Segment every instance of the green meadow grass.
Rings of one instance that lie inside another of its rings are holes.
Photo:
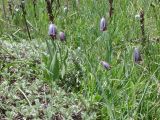
[[[74,0],[68,1],[68,13],[63,12],[65,1],[60,1],[60,8],[55,0],[53,3],[54,24],[57,26],[58,31],[64,31],[66,35],[67,41],[62,43],[58,39],[54,41],[48,36],[48,30],[49,22],[46,8],[46,4],[44,0],[37,0],[36,11],[34,11],[33,4],[31,0],[25,2],[27,22],[32,40],[29,39],[23,17],[22,9],[19,6],[21,1],[13,0],[14,7],[11,15],[8,9],[7,2],[4,0],[6,14],[5,16],[1,0],[0,5],[0,82],[0,115],[0,119],[49,119],[60,120],[64,119],[87,120],[149,120],[158,120],[160,117],[160,32],[160,2],[157,0],[114,0],[113,5],[114,10],[112,18],[109,18],[109,4],[108,0],[81,0],[79,4]],[[135,19],[135,15],[139,14],[142,9],[144,11],[145,25],[145,41],[142,41],[140,23],[139,19]],[[135,47],[139,47],[141,52],[142,60],[139,64],[135,64],[133,60],[133,52]],[[101,17],[105,17],[107,21],[107,31],[101,32],[99,26]],[[100,63],[102,60],[108,62],[111,66],[111,70],[105,70]],[[36,12],[37,17],[34,16],[34,12]]]

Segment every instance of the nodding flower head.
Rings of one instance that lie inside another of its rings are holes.
[[[101,61],[102,66],[106,69],[109,70],[111,68],[109,64],[110,63],[104,62],[106,61]]]
[[[65,41],[66,39],[65,33],[64,32],[60,32],[59,35],[61,41]]]
[[[102,16],[100,23],[100,30],[103,31],[107,30],[107,23],[105,18],[103,17]]]
[[[135,48],[134,51],[133,55],[134,61],[135,63],[139,63],[142,59],[141,58],[140,52],[138,48]]]
[[[56,31],[56,26],[55,25],[51,23],[49,26],[49,29],[48,34],[53,38],[51,39],[56,39],[57,29]]]

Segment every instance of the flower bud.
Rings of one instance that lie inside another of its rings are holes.
[[[106,61],[101,61],[101,63],[104,68],[109,70],[110,68],[110,67],[109,63],[105,62]]]
[[[18,12],[20,10],[17,8],[15,8],[15,11]]]
[[[134,50],[134,54],[133,55],[134,61],[135,63],[139,63],[142,59],[141,58],[140,52],[138,48],[135,48]]]
[[[65,5],[63,11],[64,9],[64,13],[67,13],[68,12],[68,8],[67,5]]]
[[[80,1],[81,0],[76,0],[76,4],[79,5]]]
[[[136,14],[138,15],[135,15],[135,19],[139,20],[140,18],[140,14]]]
[[[55,25],[51,23],[49,26],[49,29],[48,34],[53,38],[51,39],[56,39],[57,29],[56,31],[56,26]]]
[[[65,33],[64,32],[60,32],[59,35],[61,41],[65,41],[66,40]]]
[[[100,30],[103,31],[107,30],[107,23],[104,17],[103,16],[100,22]]]

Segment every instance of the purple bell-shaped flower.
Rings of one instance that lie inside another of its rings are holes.
[[[48,34],[53,38],[51,39],[56,39],[57,30],[55,25],[51,23],[49,26],[49,29]]]
[[[61,41],[65,41],[66,39],[65,33],[64,32],[60,32],[59,35]]]
[[[135,48],[134,51],[133,56],[135,64],[136,63],[138,63],[142,60],[139,49],[137,48]]]
[[[111,68],[109,64],[110,63],[104,62],[106,61],[101,61],[102,66],[106,69],[109,70]]]
[[[103,17],[102,16],[100,23],[100,30],[103,31],[107,30],[107,23],[105,18]]]

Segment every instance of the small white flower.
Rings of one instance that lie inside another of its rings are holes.
[[[20,10],[17,8],[15,8],[15,11],[18,12]]]
[[[139,21],[140,17],[140,14],[136,14],[138,15],[135,15],[135,19],[138,19]]]
[[[81,47],[80,47],[77,48],[79,52],[81,49]]]
[[[66,5],[63,10],[64,10],[64,13],[67,13],[68,11],[68,7]]]

